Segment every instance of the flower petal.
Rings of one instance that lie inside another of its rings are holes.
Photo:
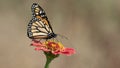
[[[41,50],[45,52],[50,52],[55,55],[61,54],[65,54],[65,55],[69,56],[75,53],[75,50],[72,48],[65,48],[62,43],[54,41],[47,41],[43,42],[43,43],[39,41],[35,41],[33,40],[31,44],[33,46],[35,46],[35,50],[37,51]]]
[[[75,53],[75,50],[72,48],[66,48],[60,53],[65,54],[68,56],[69,56]]]

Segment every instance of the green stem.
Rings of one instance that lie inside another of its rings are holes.
[[[46,61],[45,68],[49,68],[49,65],[54,58],[50,58],[48,55],[46,58]]]
[[[44,52],[44,53],[46,57],[46,61],[45,68],[49,68],[49,65],[53,59],[57,58],[59,55],[55,55],[50,52]]]

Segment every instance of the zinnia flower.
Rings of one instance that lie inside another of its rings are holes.
[[[33,40],[31,45],[34,46],[35,46],[35,50],[40,51],[41,50],[45,52],[50,52],[55,55],[64,54],[68,56],[69,56],[75,53],[75,50],[72,48],[67,48],[63,46],[63,44],[57,41],[53,40],[49,40],[44,42],[36,41]]]

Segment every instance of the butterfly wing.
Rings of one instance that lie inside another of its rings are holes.
[[[52,31],[49,25],[45,24],[47,23],[44,23],[48,21],[44,21],[37,18],[34,18],[29,22],[27,32],[29,38],[36,39],[45,39],[49,36],[47,35],[52,33]]]
[[[27,33],[29,38],[34,39],[49,39],[57,36],[55,35],[57,34],[54,34],[53,30],[50,23],[49,22],[47,16],[45,12],[37,3],[33,3],[32,7],[31,8],[33,17],[29,24],[28,23],[28,28]]]
[[[53,30],[50,23],[49,22],[49,21],[45,12],[42,7],[38,6],[40,5],[36,3],[33,3],[31,7],[33,17],[39,18],[40,19],[44,21],[45,21],[45,23],[49,26],[53,33]]]

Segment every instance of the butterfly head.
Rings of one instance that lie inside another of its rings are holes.
[[[56,38],[57,36],[57,34],[53,33],[49,33],[47,39]]]

